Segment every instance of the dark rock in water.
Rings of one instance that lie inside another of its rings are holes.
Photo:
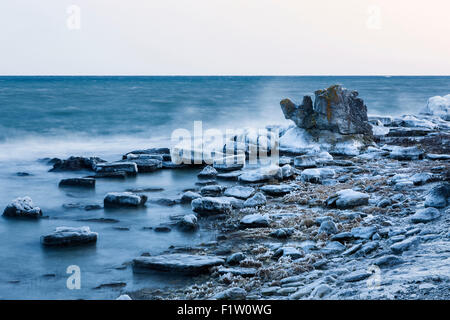
[[[68,179],[64,179],[59,182],[59,187],[76,187],[91,188],[95,188],[95,179],[91,178],[70,178]]]
[[[215,169],[211,166],[206,166],[198,175],[199,178],[206,179],[214,178],[216,177],[218,173],[216,169]]]
[[[294,189],[292,186],[284,184],[280,184],[282,185],[266,185],[262,187],[261,188],[262,191],[269,195],[276,196],[283,196],[289,193]]]
[[[214,163],[212,167],[218,171],[226,172],[229,171],[234,171],[242,169],[244,165],[243,163]]]
[[[135,268],[154,270],[159,271],[172,272],[189,275],[196,275],[210,272],[211,267],[224,264],[224,260],[220,258],[212,256],[202,255],[176,254],[165,254],[163,255],[148,257],[139,257],[133,260],[133,264]]]
[[[42,217],[42,210],[38,207],[34,205],[32,199],[28,196],[21,198],[17,198],[10,203],[4,210],[3,215],[9,217],[18,217],[33,218],[37,218]]]
[[[339,85],[335,85],[323,90],[319,90],[315,92],[315,100],[313,105],[311,97],[305,96],[301,105],[297,106],[288,99],[282,100],[280,103],[282,110],[286,119],[290,119],[294,121],[298,127],[306,129],[312,129],[327,130],[341,134],[363,134],[372,136],[372,128],[368,122],[367,109],[362,99],[358,97],[358,92],[345,89]]]
[[[74,228],[70,227],[60,227],[56,228],[55,232],[41,237],[41,243],[46,246],[66,246],[79,245],[93,243],[97,242],[98,233],[90,231],[90,228],[85,226],[85,227]]]
[[[203,197],[198,193],[191,191],[186,191],[188,192],[184,192],[181,198],[181,203],[190,203],[195,199]]]
[[[250,198],[245,201],[243,205],[245,207],[255,207],[265,205],[267,201],[266,198],[263,193],[259,192],[256,193]]]
[[[120,222],[119,220],[110,218],[89,218],[85,219],[80,219],[76,221],[90,222],[105,223],[116,223]]]
[[[100,179],[102,178],[119,179],[126,179],[128,175],[127,174],[125,171],[117,171],[115,172],[98,172],[93,176],[89,176],[85,178],[89,178]]]
[[[30,176],[33,175],[27,172],[18,172],[17,171],[16,176],[23,177]]]
[[[126,287],[127,284],[123,282],[112,282],[114,283],[109,283],[101,284],[93,289],[97,289],[114,288],[121,288]]]
[[[213,185],[217,184],[217,181],[215,180],[202,180],[195,183],[195,184],[199,186],[202,186]]]
[[[285,257],[289,257],[293,259],[296,259],[301,258],[305,255],[303,251],[303,250],[292,247],[282,247],[278,249],[277,249],[273,255],[273,258],[277,259],[283,256]]]
[[[187,168],[190,166],[186,164],[177,164],[170,161],[163,161],[162,164],[162,168],[165,169],[180,169]]]
[[[135,193],[152,192],[157,192],[164,191],[164,188],[158,187],[144,187],[142,188],[136,188],[128,189],[125,191]]]
[[[217,197],[222,195],[225,188],[223,186],[217,185],[211,185],[203,187],[200,190],[201,195],[205,197]]]
[[[117,193],[113,192],[107,194],[104,199],[104,207],[136,207],[143,206],[146,202],[148,198],[144,195],[139,195],[128,192]]]
[[[139,173],[150,173],[162,168],[162,161],[157,159],[144,159],[138,158],[140,159],[131,160],[129,161],[136,163],[138,170]]]
[[[412,223],[426,223],[434,220],[440,217],[440,211],[433,207],[429,207],[418,211],[413,215],[410,217]]]
[[[223,173],[219,173],[217,176],[218,179],[231,180],[238,180],[239,176],[243,174],[243,172],[241,171],[231,171],[233,172]]]
[[[232,205],[229,198],[215,197],[202,197],[193,200],[191,204],[192,206],[192,210],[202,215],[209,215],[226,214],[230,213],[232,209]]]
[[[116,173],[120,173],[124,172],[128,175],[136,175],[138,172],[138,168],[135,162],[115,162],[113,163],[104,163],[97,165],[95,171],[96,169],[97,174],[101,174],[108,173],[106,174]]]
[[[155,232],[170,232],[172,230],[169,226],[165,225],[158,225],[160,226],[156,226],[154,229]]]
[[[177,226],[184,231],[195,231],[198,227],[197,217],[193,214],[188,214],[190,215],[186,215],[178,222]]]
[[[176,200],[165,198],[160,198],[158,199],[152,199],[148,200],[149,202],[160,205],[165,206],[172,206],[178,204],[178,201]]]
[[[243,217],[240,221],[239,227],[243,229],[248,228],[261,228],[268,227],[270,224],[270,217],[259,214],[250,214],[252,215],[247,215]]]
[[[50,169],[50,172],[63,171],[76,171],[85,170],[94,171],[97,165],[98,164],[106,162],[106,161],[96,157],[84,158],[86,157],[76,157],[72,156],[65,160],[58,159],[54,164],[52,169]]]
[[[446,207],[448,203],[448,199],[450,196],[450,183],[442,183],[432,188],[427,195],[425,201],[425,207],[429,207],[442,208]]]
[[[164,160],[167,161],[171,161],[170,152],[170,148],[166,148],[162,147],[164,148],[153,148],[137,150],[132,151],[128,153],[123,156],[123,160],[126,160],[130,154],[135,155],[162,155]]]

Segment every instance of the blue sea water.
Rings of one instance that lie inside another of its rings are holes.
[[[145,209],[133,211],[87,211],[76,209],[66,210],[61,206],[68,203],[101,204],[105,193],[130,188],[157,186],[165,188],[162,192],[149,194],[150,197],[177,197],[184,189],[194,187],[196,171],[161,171],[122,181],[98,181],[95,191],[68,190],[57,188],[59,180],[68,177],[77,177],[89,173],[48,173],[49,166],[36,160],[45,157],[66,157],[70,155],[99,156],[107,160],[117,160],[120,155],[133,149],[167,145],[172,131],[178,128],[193,129],[193,122],[202,120],[204,129],[219,128],[263,127],[268,124],[286,123],[279,106],[279,101],[287,97],[299,103],[304,95],[313,95],[314,91],[338,83],[358,91],[368,107],[369,114],[392,115],[415,113],[424,106],[430,96],[450,94],[450,77],[354,77],[0,77],[0,211],[15,197],[29,195],[49,218],[38,221],[28,221],[0,218],[0,299],[36,299],[115,298],[122,292],[148,287],[159,288],[178,284],[182,280],[157,274],[143,275],[133,273],[130,267],[120,267],[145,251],[156,255],[172,245],[194,245],[215,239],[215,231],[206,229],[193,234],[186,234],[174,230],[169,233],[157,233],[142,228],[169,222],[171,215],[191,213],[189,206],[165,207],[150,203]],[[100,234],[98,243],[94,247],[51,250],[41,247],[39,237],[59,226],[76,226],[87,225]],[[66,268],[70,265],[79,265],[82,272],[82,289],[68,290]],[[121,220],[118,224],[90,223],[77,221],[82,218],[106,218]],[[127,283],[126,287],[118,289],[93,289],[98,285],[117,281]],[[32,175],[25,177],[17,176],[16,172],[27,172]],[[114,227],[127,227],[129,231],[119,231]]]

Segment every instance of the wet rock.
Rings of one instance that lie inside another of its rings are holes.
[[[377,204],[377,207],[384,208],[391,205],[392,203],[392,201],[388,198],[383,198],[385,199],[381,199]]]
[[[412,215],[410,219],[412,223],[427,223],[436,219],[440,217],[440,213],[439,210],[433,207],[429,207],[424,209],[419,210],[413,215]]]
[[[222,195],[225,188],[223,186],[217,185],[207,185],[209,186],[202,187],[200,190],[201,195],[204,197],[218,197]]]
[[[260,189],[267,194],[273,196],[282,196],[287,194],[291,192],[294,188],[293,186],[284,184],[279,184],[281,185],[266,185],[261,187]]]
[[[128,192],[111,192],[106,195],[104,199],[104,204],[105,208],[116,207],[136,207],[143,206],[146,202],[148,198],[144,195],[139,195]]]
[[[176,254],[162,254],[164,255],[146,257],[146,256],[133,259],[133,264],[135,268],[169,272],[191,275],[195,275],[209,272],[211,267],[221,265],[225,262],[223,259],[214,256],[202,255]]]
[[[74,187],[91,188],[95,188],[95,179],[91,178],[70,178],[68,179],[64,179],[59,182],[59,187]]]
[[[307,155],[298,156],[294,158],[294,166],[297,168],[305,169],[309,168],[313,168],[317,167],[316,158],[314,155]]]
[[[393,159],[400,160],[418,160],[423,159],[424,153],[424,151],[420,149],[416,146],[410,147],[405,147],[395,146],[390,153],[390,157]]]
[[[122,171],[119,171],[115,172],[98,172],[93,176],[89,176],[86,178],[91,178],[100,179],[104,178],[113,179],[126,179],[128,175],[127,174],[126,172]]]
[[[156,226],[154,229],[155,232],[161,232],[165,233],[167,232],[171,232],[172,229],[169,226],[165,225],[158,225],[160,226]]]
[[[449,95],[443,96],[435,96],[428,99],[427,104],[427,105],[419,112],[423,114],[437,116],[444,120],[449,121],[450,121],[450,93]]]
[[[285,246],[287,247],[282,247],[276,250],[273,256],[273,258],[277,259],[283,256],[284,257],[289,257],[294,260],[297,259],[304,257],[305,253],[301,250],[296,249],[298,248],[291,247]]]
[[[258,271],[254,268],[232,267],[224,268],[226,267],[221,267],[217,270],[220,275],[231,273],[233,276],[250,277],[254,277]]]
[[[340,232],[342,233],[338,233],[332,236],[331,239],[333,241],[345,241],[352,240],[353,238],[353,234],[350,232]]]
[[[98,175],[105,174],[125,173],[128,175],[136,175],[138,172],[138,168],[135,162],[116,162],[114,163],[103,163],[96,166],[96,171]]]
[[[147,192],[145,193],[152,192],[157,192],[164,191],[164,188],[158,187],[140,187],[138,188],[131,188],[126,190],[127,192],[138,193],[142,193]]]
[[[107,283],[101,284],[94,288],[96,290],[108,288],[121,288],[126,287],[127,284],[124,282],[114,282],[110,283]]]
[[[178,227],[185,231],[193,231],[197,229],[198,227],[198,222],[197,218],[194,214],[184,215],[183,217],[178,223]]]
[[[162,160],[158,159],[146,158],[139,158],[132,160],[128,161],[136,164],[139,173],[150,173],[162,168]],[[125,163],[129,163],[127,162],[122,162]]]
[[[243,172],[241,171],[232,171],[234,172],[223,173],[219,173],[217,176],[218,179],[231,180],[238,180],[239,176],[243,174]]]
[[[17,171],[16,176],[23,177],[30,176],[33,175],[27,172],[18,172]]]
[[[431,160],[450,160],[450,155],[448,154],[427,154],[426,157],[427,158]]]
[[[416,236],[408,238],[407,239],[400,242],[396,243],[389,248],[395,253],[398,254],[417,246],[418,246],[420,242],[420,238]]]
[[[274,230],[270,234],[270,236],[276,238],[281,239],[285,239],[289,237],[294,233],[295,229],[291,228],[282,228]]]
[[[325,179],[334,178],[335,174],[335,170],[334,169],[326,168],[321,168],[317,169],[306,169],[302,171],[301,175],[301,179],[304,181],[314,183],[320,183]]]
[[[202,197],[193,200],[191,204],[193,211],[198,213],[201,215],[207,215],[226,214],[230,213],[232,209],[232,206],[229,199],[225,199],[220,197]]]
[[[282,172],[280,167],[276,166],[271,166],[267,167],[264,167],[254,170],[244,172],[243,174],[239,176],[238,180],[242,182],[248,183],[252,183],[261,182],[273,179],[282,177]]]
[[[201,186],[216,185],[217,183],[217,181],[213,179],[208,179],[206,180],[197,181],[195,184],[196,185]]]
[[[231,171],[241,170],[244,166],[244,164],[242,163],[220,163],[214,162],[213,164],[213,168],[217,170],[222,172]]]
[[[27,196],[22,198],[17,198],[14,200],[4,209],[3,216],[10,217],[17,217],[34,218],[38,218],[42,216],[42,210],[38,207],[34,205],[32,199]]]
[[[368,272],[362,271],[357,271],[353,273],[344,278],[344,281],[347,282],[358,282],[366,279],[370,277],[372,274]]]
[[[85,226],[79,228],[67,227],[60,227],[56,228],[54,232],[50,234],[41,237],[41,243],[46,246],[67,246],[80,245],[94,243],[97,241],[98,233],[91,231],[89,227]]]
[[[49,172],[68,171],[81,171],[83,170],[94,171],[97,165],[106,161],[96,157],[91,157],[89,158],[72,156],[65,160],[58,159],[54,161],[53,168]]]
[[[318,231],[319,235],[321,233],[325,233],[329,235],[334,234],[338,232],[338,230],[334,222],[329,220],[327,220],[322,222]]]
[[[352,208],[358,206],[364,205],[368,205],[369,201],[369,195],[349,189],[345,189],[337,192],[336,194],[328,198],[326,202],[329,207],[336,207],[340,209]]]
[[[191,191],[186,191],[188,192],[184,192],[181,198],[181,202],[184,203],[190,203],[195,199],[203,197],[198,193]]]
[[[213,299],[220,300],[245,300],[247,295],[247,293],[244,289],[237,287],[233,287],[220,292],[213,296]]]
[[[350,255],[355,253],[363,247],[362,243],[358,243],[360,244],[356,244],[351,247],[343,252],[342,255],[345,256]]]
[[[262,228],[267,227],[269,226],[271,221],[269,217],[265,215],[257,214],[250,214],[252,215],[247,215],[243,217],[240,221],[240,228],[244,229],[247,228]]]
[[[394,255],[388,255],[375,259],[377,260],[374,260],[373,264],[379,266],[380,268],[387,267],[391,267],[399,264],[404,263],[404,260]]]
[[[163,157],[166,161],[170,161],[170,150],[169,148],[161,147],[156,147],[158,148],[154,148],[135,150],[130,152],[124,155],[123,158],[124,160],[127,159],[130,154],[133,155],[162,155]]]
[[[417,173],[412,176],[411,179],[414,185],[423,185],[427,183],[432,182],[436,180],[436,177],[432,174],[424,172],[420,173]]]
[[[227,257],[226,262],[227,264],[231,265],[235,265],[240,264],[238,263],[246,258],[244,254],[241,252],[237,252]]]
[[[324,284],[322,284],[320,285],[314,289],[311,295],[316,298],[322,298],[332,292],[332,288],[328,285]]]
[[[227,188],[224,193],[225,196],[229,197],[233,197],[241,199],[247,199],[252,196],[255,191],[256,190],[252,187],[242,186],[232,186],[234,187]]]
[[[432,188],[427,195],[425,201],[425,207],[429,207],[442,208],[446,207],[448,203],[448,199],[450,196],[450,183],[442,183]]]
[[[246,200],[243,205],[245,206],[243,207],[255,207],[265,205],[267,201],[265,196],[261,192],[257,192],[254,196]]]
[[[282,179],[287,179],[292,177],[297,173],[295,169],[290,166],[289,164],[286,164],[281,167],[281,175]]]
[[[363,245],[358,251],[356,255],[357,256],[363,256],[375,250],[379,247],[379,242],[377,241],[372,241]]]
[[[321,252],[325,254],[336,254],[344,251],[346,248],[344,245],[337,241],[330,241],[332,242],[328,242],[326,246],[321,249]]]
[[[363,239],[367,240],[372,238],[372,236],[376,233],[377,229],[375,226],[370,226],[368,227],[358,227],[352,228],[351,232],[354,238],[359,239]]]
[[[180,203],[182,201],[178,199],[161,198],[157,198],[155,199],[149,199],[148,202],[159,205],[164,206],[173,206]]]
[[[198,174],[198,177],[204,179],[209,179],[214,178],[216,177],[218,173],[216,169],[215,169],[211,166],[205,166],[202,171]]]

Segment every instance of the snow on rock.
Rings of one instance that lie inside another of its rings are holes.
[[[326,200],[327,205],[331,207],[336,207],[340,209],[344,209],[364,205],[368,205],[369,197],[367,194],[355,191],[351,189],[346,189],[339,191],[334,195],[330,197]]]
[[[42,216],[42,210],[38,207],[34,205],[32,199],[26,195],[25,197],[16,199],[11,202],[4,210],[3,215],[10,217],[18,217],[37,218]]]
[[[449,121],[450,121],[450,94],[449,94],[445,96],[435,96],[428,99],[427,104],[420,112],[421,114],[432,115],[437,116],[444,120]]]

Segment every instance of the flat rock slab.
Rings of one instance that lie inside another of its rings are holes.
[[[149,257],[139,257],[133,260],[133,265],[137,268],[168,272],[174,272],[182,274],[189,274],[193,275],[198,274],[208,273],[211,267],[221,265],[225,262],[222,258],[212,256],[200,255],[178,254],[166,254],[162,255]]]
[[[231,205],[230,199],[219,197],[203,197],[195,199],[191,202],[192,210],[196,212],[201,215],[227,214],[231,212],[232,208],[232,203]]]
[[[99,174],[111,173],[124,172],[129,175],[136,175],[138,172],[138,168],[136,163],[134,162],[119,162],[115,163],[102,163],[97,165],[96,168],[96,172]]]
[[[224,194],[225,196],[238,198],[241,199],[247,199],[252,196],[255,191],[256,190],[252,187],[242,186],[236,186],[228,188],[227,188]]]
[[[252,215],[247,215],[243,217],[240,221],[240,228],[244,229],[247,228],[254,228],[267,227],[269,226],[271,221],[269,217],[264,215],[258,214],[250,214]]]
[[[147,197],[144,195],[139,195],[128,192],[117,193],[113,192],[107,194],[104,199],[104,207],[136,207],[143,206],[147,200]]]
[[[229,268],[221,267],[218,269],[218,273],[221,274],[221,275],[230,273],[235,276],[250,277],[252,277],[256,275],[257,270],[254,268],[233,267]]]
[[[67,178],[69,179],[64,179],[59,182],[59,187],[74,187],[91,188],[95,188],[96,179],[92,178]]]
[[[412,215],[410,219],[412,223],[426,223],[434,220],[440,217],[440,213],[438,209],[431,207],[430,207],[423,209],[419,210],[413,215]]]
[[[70,246],[88,244],[97,242],[98,233],[91,231],[89,227],[84,226],[84,227],[75,228],[71,227],[60,227],[56,228],[54,232],[50,234],[41,237],[41,243],[46,246]]]
[[[294,189],[292,186],[284,184],[280,184],[282,185],[266,185],[262,187],[261,188],[262,191],[269,195],[276,196],[282,196],[289,193]]]

